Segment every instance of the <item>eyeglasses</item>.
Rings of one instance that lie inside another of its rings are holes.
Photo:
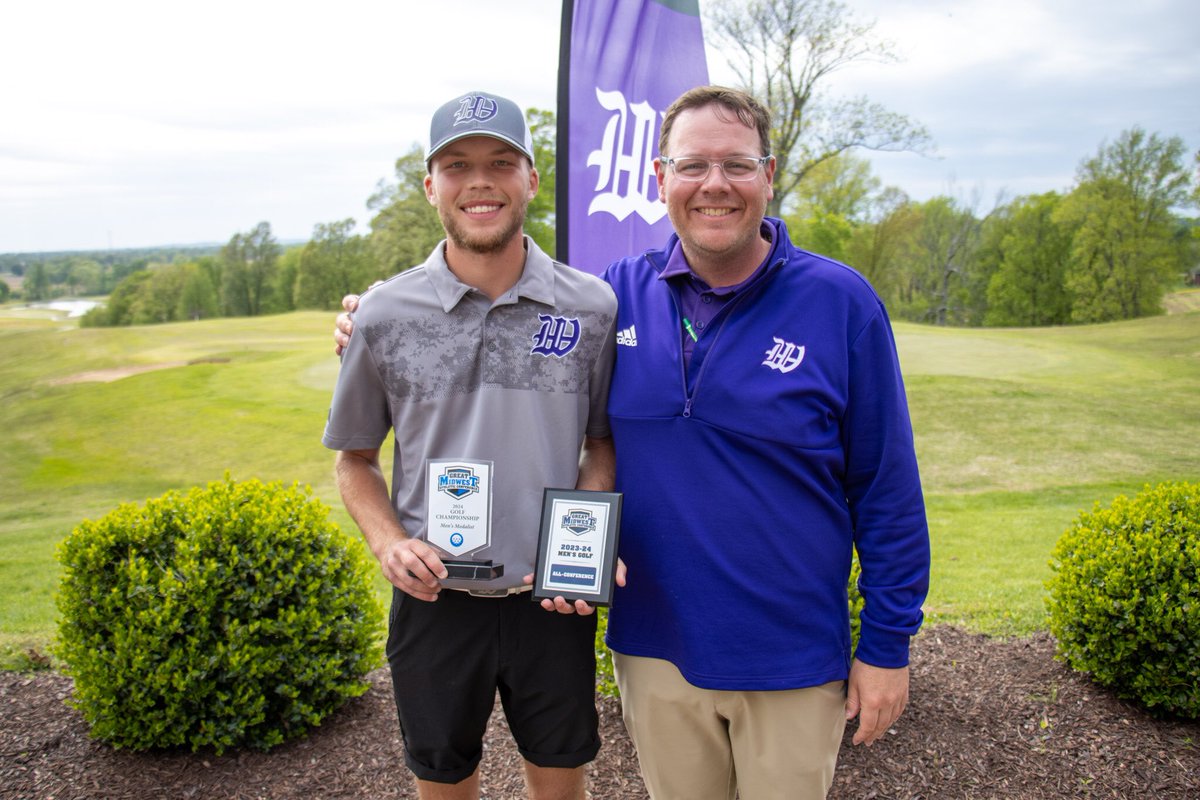
[[[715,161],[698,157],[664,158],[675,176],[681,180],[691,182],[698,182],[706,179],[714,165],[719,166],[725,178],[730,181],[740,182],[753,180],[757,176],[759,168],[765,166],[772,156],[768,155],[760,157],[735,157]]]

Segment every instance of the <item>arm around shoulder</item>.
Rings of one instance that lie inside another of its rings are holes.
[[[615,487],[615,448],[611,436],[601,438],[586,436],[581,451],[579,474],[576,489],[611,492]]]

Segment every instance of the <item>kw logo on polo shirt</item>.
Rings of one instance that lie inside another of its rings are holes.
[[[541,324],[538,333],[533,336],[534,344],[530,352],[531,355],[552,356],[562,358],[572,351],[579,342],[581,334],[581,326],[578,319],[570,319],[542,314],[537,315]]]
[[[781,339],[777,337],[773,337],[775,345],[766,352],[766,358],[762,364],[782,373],[789,373],[799,366],[805,355],[805,347]]]

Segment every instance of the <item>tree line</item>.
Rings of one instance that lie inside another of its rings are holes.
[[[1183,216],[1180,210],[1200,203],[1200,187],[1194,188],[1182,140],[1132,127],[1080,164],[1074,185],[1064,192],[1019,196],[981,213],[977,201],[944,196],[917,203],[893,187],[881,188],[864,161],[845,154],[824,162],[800,188],[798,208],[786,216],[795,240],[803,247],[852,264],[874,284],[895,318],[940,325],[1037,326],[1100,322],[1160,314],[1165,292],[1184,285],[1200,264],[1200,226],[1195,218]]]
[[[975,200],[941,196],[918,203],[894,187],[882,187],[866,160],[844,152],[820,162],[792,191],[793,206],[782,214],[800,247],[852,264],[877,288],[894,318],[938,325],[1035,326],[1099,322],[1161,314],[1164,293],[1182,285],[1200,255],[1200,225],[1178,211],[1200,200],[1185,162],[1183,140],[1147,132],[1135,126],[1080,164],[1075,185],[1065,191],[1015,197],[983,213]],[[235,236],[217,253],[181,263],[151,265],[127,275],[112,292],[106,305],[87,314],[84,325],[115,325],[337,308],[342,296],[422,262],[444,235],[436,213],[425,198],[422,182],[425,170],[421,147],[415,146],[396,161],[394,182],[382,181],[367,203],[373,213],[368,234],[355,234],[353,218],[317,226],[309,243],[285,250],[274,240],[268,222]],[[527,230],[547,252],[554,252],[554,116],[549,112],[533,110],[536,156],[542,176],[542,189],[529,210]]]
[[[80,322],[85,326],[109,326],[204,319],[219,316],[249,316],[303,309],[336,309],[345,294],[360,292],[372,283],[423,262],[445,235],[435,209],[427,201],[422,183],[426,170],[422,148],[415,144],[395,164],[395,181],[381,180],[366,205],[373,213],[368,234],[356,234],[354,218],[316,225],[311,240],[300,246],[285,248],[274,238],[269,222],[261,222],[249,231],[236,233],[218,252],[200,258],[167,264],[150,264],[129,274],[112,291],[105,306],[90,310]],[[547,252],[554,252],[555,115],[532,108],[527,113],[534,142],[534,154],[541,178],[539,194],[529,206],[526,230]]]
[[[215,252],[219,246],[199,246],[136,248],[117,250],[0,254],[0,274],[7,273],[21,289],[13,290],[7,281],[0,281],[0,302],[18,297],[31,303],[61,297],[106,296],[127,276],[154,263],[168,263],[195,258]]]

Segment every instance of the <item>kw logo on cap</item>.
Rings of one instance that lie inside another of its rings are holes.
[[[495,101],[491,98],[472,95],[461,98],[458,111],[454,114],[454,125],[476,121],[486,121],[496,115],[498,109]]]

